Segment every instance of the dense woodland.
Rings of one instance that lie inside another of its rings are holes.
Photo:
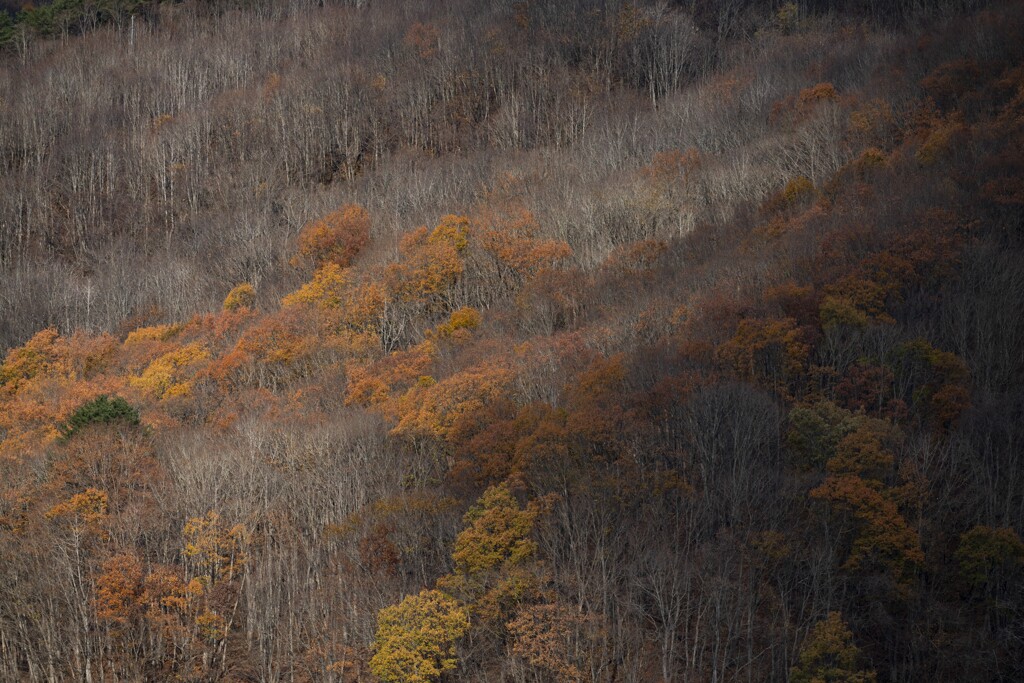
[[[459,0],[426,2],[60,0],[22,8],[0,5],[0,549],[0,681],[402,682],[1024,681],[1024,6],[1021,2],[676,0]]]

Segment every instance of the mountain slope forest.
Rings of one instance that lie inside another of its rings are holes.
[[[62,0],[0,11],[0,681],[438,682],[1024,681],[1024,5],[1020,2],[694,0],[208,1]]]

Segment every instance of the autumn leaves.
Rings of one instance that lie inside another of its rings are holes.
[[[471,629],[477,642],[513,640],[517,649],[528,658],[538,647],[538,627],[533,609],[551,603],[552,595],[544,595],[545,570],[536,555],[537,547],[531,535],[538,517],[550,503],[551,499],[534,500],[523,508],[506,484],[488,488],[463,519],[466,526],[456,539],[453,553],[454,571],[437,579],[437,589],[427,589],[379,612],[371,670],[386,683],[430,683],[459,665],[455,644]],[[557,662],[557,651],[543,647],[544,654],[562,667],[572,666],[571,662]]]

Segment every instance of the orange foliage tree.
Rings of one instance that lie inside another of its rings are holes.
[[[823,484],[811,491],[811,497],[826,501],[836,510],[852,519],[855,531],[849,553],[843,567],[854,572],[882,571],[888,573],[901,591],[909,589],[913,576],[924,560],[917,531],[912,528],[899,510],[899,490],[886,485],[886,480],[892,477],[894,457],[888,447],[899,439],[899,433],[886,421],[860,417],[853,421],[851,430],[835,445],[835,453],[826,464],[827,475]]]
[[[484,207],[473,220],[474,237],[496,279],[488,281],[488,288],[497,288],[489,293],[493,296],[504,291],[514,291],[544,271],[555,267],[569,258],[572,252],[568,244],[560,240],[546,239],[539,236],[540,228],[532,213],[522,208],[502,210]]]
[[[459,292],[458,288],[466,269],[465,254],[469,241],[469,223],[466,218],[447,214],[432,231],[423,226],[403,236],[399,245],[400,259],[386,268],[383,277],[388,299],[395,302],[394,311],[403,312],[406,317],[431,316],[448,313],[458,307]]]
[[[299,233],[297,250],[292,259],[292,264],[296,266],[321,266],[331,263],[343,268],[348,267],[359,253],[369,243],[370,225],[370,217],[367,211],[358,205],[347,204],[317,220],[307,224]]]
[[[432,378],[425,377],[403,397],[399,406],[400,416],[395,432],[412,436],[428,436],[444,440],[451,437],[463,421],[474,419],[489,404],[503,399],[507,394],[512,375],[507,367],[497,362],[482,364],[466,369],[436,383]]]
[[[791,381],[801,375],[810,351],[806,338],[806,330],[797,326],[796,321],[791,318],[775,319],[758,319],[748,318],[740,321],[733,337],[718,347],[717,355],[731,370],[744,379],[765,381],[775,388],[785,392]]]
[[[599,619],[560,602],[525,606],[508,625],[512,638],[512,652],[531,666],[558,681],[569,683],[582,683],[591,679],[591,654],[600,638]]]

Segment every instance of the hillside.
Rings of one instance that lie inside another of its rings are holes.
[[[1024,231],[1024,7],[1018,2],[404,2],[56,3],[22,11],[0,28],[0,468],[0,679],[15,681],[1015,681],[1024,678]]]

